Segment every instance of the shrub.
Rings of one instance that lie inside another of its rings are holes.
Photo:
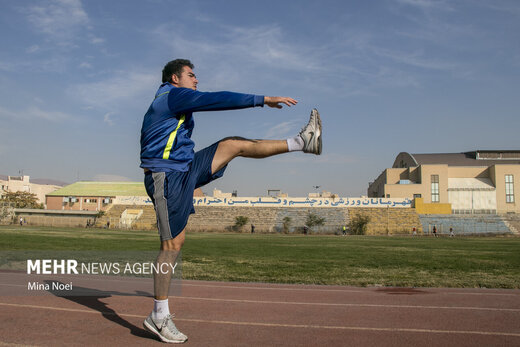
[[[355,215],[350,221],[348,225],[351,234],[356,235],[365,235],[367,230],[367,226],[370,220],[370,216],[360,215]]]
[[[292,219],[289,217],[287,216],[283,218],[283,222],[282,226],[284,234],[285,233],[289,233],[290,227],[290,223],[291,225]]]

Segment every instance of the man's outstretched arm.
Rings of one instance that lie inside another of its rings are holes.
[[[220,92],[201,92],[185,88],[173,88],[168,95],[168,105],[171,111],[176,114],[186,112],[209,111],[226,110],[239,109],[267,105],[271,107],[281,109],[283,104],[290,106],[294,105],[298,102],[295,99],[287,97],[271,97],[259,95],[238,93],[224,91]]]

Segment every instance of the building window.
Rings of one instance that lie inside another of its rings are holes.
[[[439,175],[431,175],[431,199],[432,203],[437,203],[440,201],[439,194]]]
[[[513,175],[505,175],[505,183],[506,199],[506,203],[514,203],[514,184]]]

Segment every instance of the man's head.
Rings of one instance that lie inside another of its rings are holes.
[[[172,83],[175,87],[187,88],[195,90],[197,86],[198,82],[195,75],[192,70],[194,66],[189,60],[183,59],[177,59],[167,63],[164,68],[162,72],[162,82],[168,82]]]

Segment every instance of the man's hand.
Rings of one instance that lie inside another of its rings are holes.
[[[290,106],[295,105],[297,104],[297,100],[294,99],[289,97],[273,97],[265,96],[264,99],[264,104],[270,107],[275,108],[281,109],[283,106],[282,104],[284,104],[290,107]]]

